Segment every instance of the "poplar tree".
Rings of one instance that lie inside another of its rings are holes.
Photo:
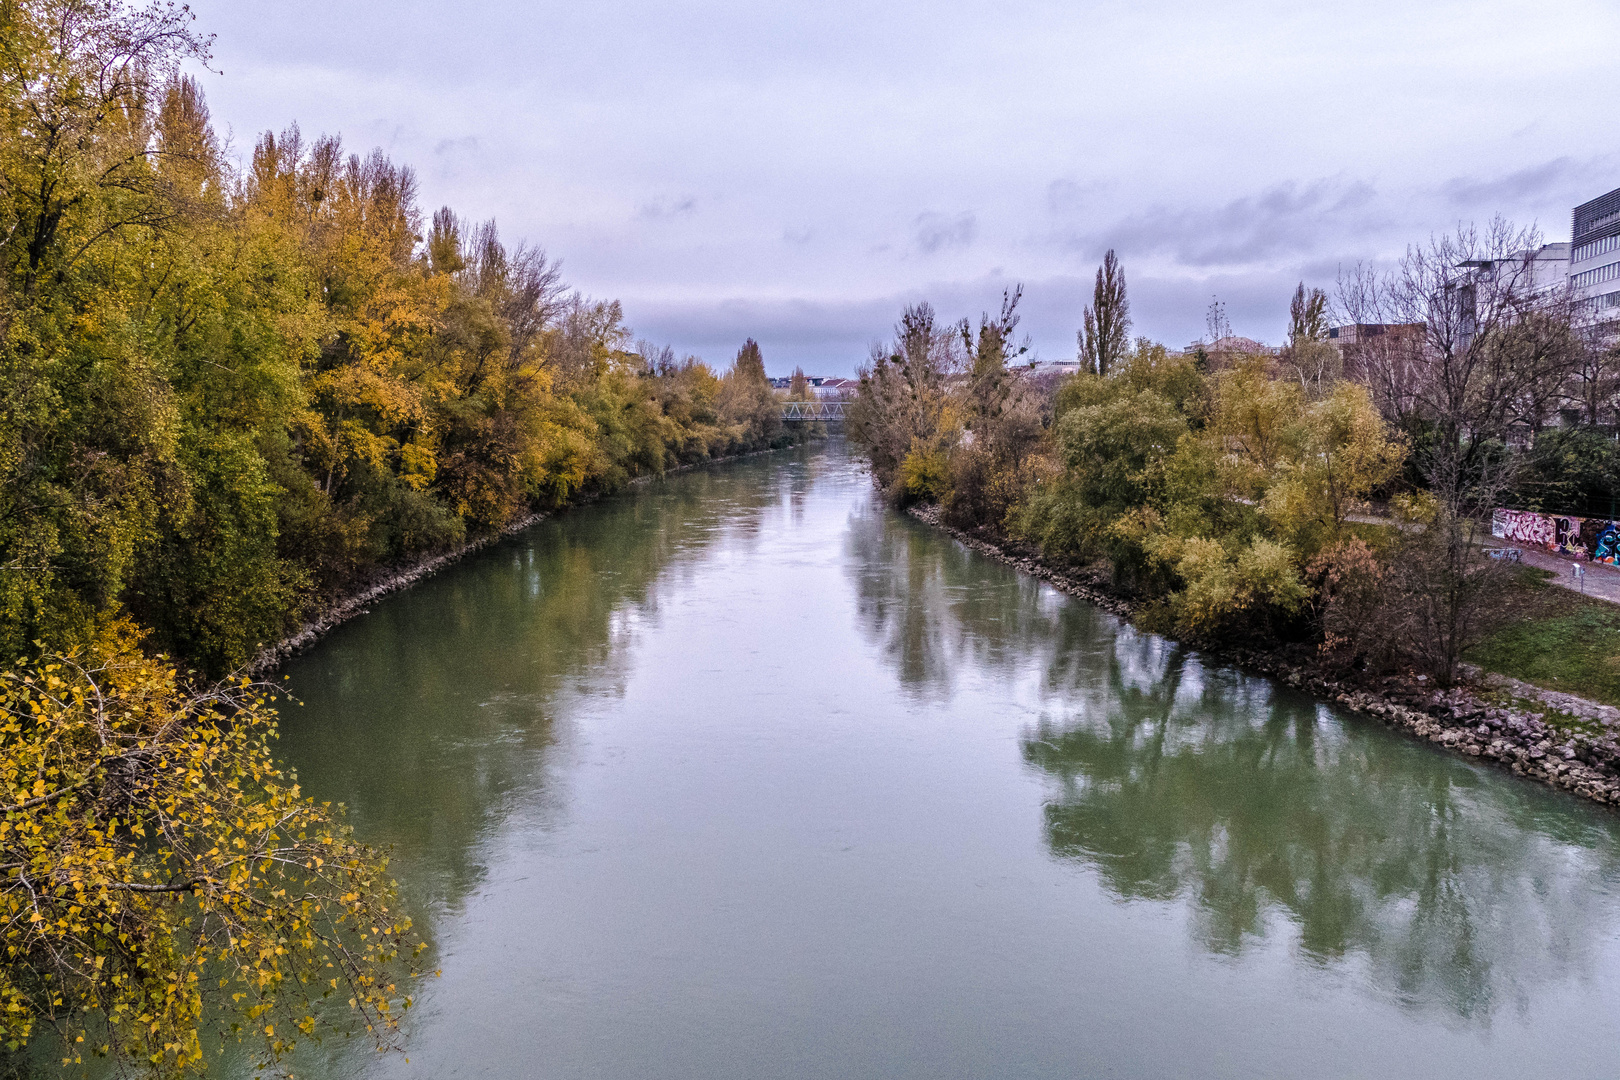
[[[1321,288],[1308,289],[1300,282],[1290,304],[1290,326],[1288,336],[1290,346],[1297,346],[1303,343],[1325,341],[1327,336],[1327,295]]]
[[[1098,270],[1095,282],[1093,304],[1085,309],[1082,329],[1079,334],[1080,358],[1082,367],[1100,375],[1107,375],[1110,368],[1127,352],[1127,335],[1131,324],[1123,269],[1114,251],[1110,248]]]
[[[1283,352],[1284,364],[1292,370],[1302,389],[1313,399],[1324,396],[1342,374],[1342,360],[1338,350],[1327,342],[1327,294],[1319,288],[1308,289],[1301,281],[1290,303],[1288,343]]]

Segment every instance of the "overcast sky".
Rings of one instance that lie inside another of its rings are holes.
[[[637,334],[726,365],[745,336],[760,340],[770,372],[850,373],[910,299],[929,298],[946,318],[975,317],[1015,281],[1025,284],[1024,327],[1043,358],[1069,358],[1098,260],[1112,246],[1125,264],[1136,331],[1178,347],[1202,335],[1211,295],[1221,297],[1235,332],[1277,343],[1296,281],[1331,287],[1340,265],[1395,256],[1413,239],[1498,212],[1567,241],[1572,206],[1620,185],[1620,5],[1611,0],[1247,2],[1144,0],[1128,3],[690,0],[682,4],[596,0],[567,4],[192,0],[200,29],[217,34],[213,74],[203,76],[216,122],[245,156],[258,132],[297,120],[306,134],[339,133],[354,151],[378,146],[419,172],[425,211],[445,203],[471,218],[497,218],[505,239],[537,241],[562,260],[569,283],[596,297],[620,299]]]

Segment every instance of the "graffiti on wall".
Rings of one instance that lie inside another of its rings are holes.
[[[1492,533],[1494,537],[1517,543],[1553,549],[1556,544],[1556,533],[1551,516],[1528,512],[1499,509],[1492,511]]]
[[[1620,523],[1610,520],[1545,514],[1497,508],[1492,513],[1492,535],[1497,538],[1574,558],[1614,565],[1620,550]]]
[[[1620,548],[1620,525],[1613,521],[1596,519],[1589,519],[1582,522],[1582,539],[1593,561],[1614,565]]]

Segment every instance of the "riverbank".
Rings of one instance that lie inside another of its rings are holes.
[[[488,547],[533,526],[553,514],[585,506],[618,492],[597,492],[550,510],[532,512],[510,521],[498,531],[489,533],[447,550],[422,554],[372,574],[353,590],[342,594],[292,633],[272,645],[261,648],[244,670],[247,675],[258,678],[269,674],[290,657],[312,645],[345,622],[368,613],[370,605],[395,592],[399,592]],[[655,480],[704,467],[779,452],[794,447],[777,447],[709,459],[669,468],[662,473],[631,478],[626,488],[648,484]],[[827,436],[812,436],[807,442]]]
[[[1472,684],[1443,691],[1426,686],[1424,678],[1390,677],[1362,683],[1353,682],[1310,661],[1271,652],[1241,648],[1223,649],[1199,642],[1197,649],[1247,672],[1264,675],[1462,755],[1491,762],[1516,773],[1606,805],[1620,805],[1620,710],[1475,671]],[[909,515],[950,535],[985,556],[1003,562],[1131,622],[1137,614],[1137,605],[1110,590],[1101,569],[1065,570],[1049,565],[1035,552],[999,536],[971,534],[942,523],[938,507],[918,505]]]

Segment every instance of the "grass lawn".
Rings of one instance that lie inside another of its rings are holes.
[[[1620,706],[1620,605],[1592,599],[1548,582],[1551,573],[1526,567],[1522,569],[1524,614],[1471,650],[1465,658],[1485,669],[1546,688],[1577,695],[1601,703]]]

